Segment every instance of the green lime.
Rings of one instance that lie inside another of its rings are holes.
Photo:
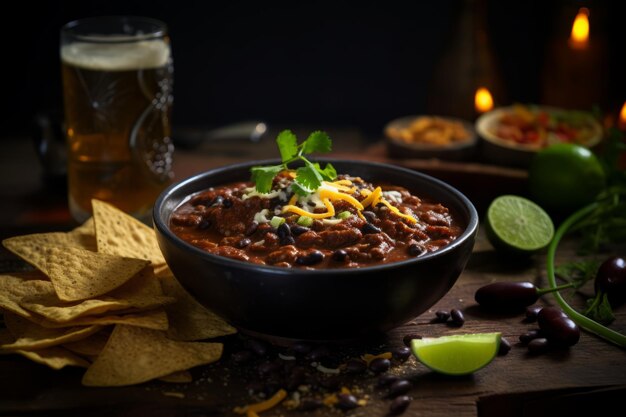
[[[533,202],[523,197],[512,195],[504,195],[494,199],[487,210],[486,223],[486,233],[489,240],[496,249],[503,250],[512,254],[531,254],[545,248],[550,242],[554,234],[554,226],[550,217],[543,209]]]
[[[548,210],[568,214],[583,206],[592,202],[599,192],[605,188],[606,176],[601,164],[595,155],[587,148],[577,145],[565,143],[553,145],[540,151],[533,157],[529,170],[529,188],[533,200]]]
[[[497,354],[499,348],[501,332],[483,333],[444,336],[436,338],[429,338],[415,339],[411,341],[411,350],[420,362],[432,370],[441,373],[451,375],[463,375],[475,372],[490,363]]]

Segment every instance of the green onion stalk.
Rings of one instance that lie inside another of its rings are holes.
[[[580,327],[622,348],[626,348],[626,335],[622,334],[599,323],[580,313],[570,306],[562,296],[556,290],[553,295],[564,312]],[[548,248],[547,257],[547,277],[550,288],[557,289],[555,273],[555,256],[558,245],[563,236],[579,221],[595,211],[600,205],[597,201],[582,208],[571,215],[560,225],[556,231],[553,239]]]

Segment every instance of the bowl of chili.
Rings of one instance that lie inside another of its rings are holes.
[[[325,181],[315,195],[303,196],[291,191],[289,173],[274,178],[275,190],[260,196],[249,181],[251,168],[278,161],[257,161],[218,168],[178,182],[163,192],[155,202],[153,218],[158,241],[165,258],[174,275],[192,296],[242,331],[253,335],[296,340],[343,340],[368,337],[383,333],[418,316],[442,298],[454,284],[463,270],[472,251],[478,227],[478,214],[469,199],[448,184],[421,173],[390,165],[364,161],[320,159],[322,163],[331,163],[341,175],[334,181]]]

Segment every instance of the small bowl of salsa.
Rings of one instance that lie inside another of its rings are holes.
[[[484,156],[491,161],[496,163],[527,167],[536,152],[553,144],[562,143],[571,143],[580,145],[591,149],[600,142],[603,136],[603,129],[599,122],[588,112],[545,106],[516,104],[512,106],[499,108],[484,114],[476,120],[476,131],[483,141],[482,146]]]

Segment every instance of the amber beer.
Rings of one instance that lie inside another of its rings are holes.
[[[168,38],[161,31],[153,39],[143,32],[140,36],[128,35],[97,35],[81,36],[64,44],[62,35],[61,55],[68,151],[68,188],[70,209],[74,218],[81,222],[91,215],[91,198],[107,201],[138,218],[148,219],[155,199],[171,180],[173,174],[171,169],[173,148],[170,138],[170,116],[172,101],[172,75],[173,69]]]

